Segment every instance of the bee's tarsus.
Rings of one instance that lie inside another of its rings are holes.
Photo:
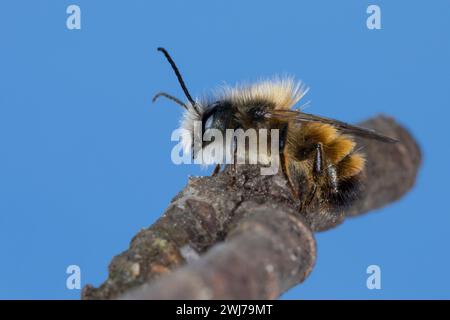
[[[221,165],[219,164],[217,164],[214,169],[211,175],[211,176],[215,176],[219,173],[221,169]]]

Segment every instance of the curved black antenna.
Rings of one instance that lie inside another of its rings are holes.
[[[167,51],[167,50],[161,47],[158,47],[157,50],[162,52],[163,53],[170,64],[172,68],[175,73],[180,85],[182,88],[187,98],[192,105],[195,111],[199,114],[195,101],[192,98],[188,90],[180,73],[175,63]]]
[[[187,110],[188,110],[188,107],[179,99],[171,95],[164,92],[160,92],[156,94],[155,94],[153,98],[152,99],[153,104],[158,98],[162,96],[176,103],[181,106]]]

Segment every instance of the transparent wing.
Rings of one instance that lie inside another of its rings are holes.
[[[320,116],[309,114],[298,111],[290,110],[271,110],[265,113],[265,117],[271,119],[276,119],[288,121],[292,121],[301,123],[304,122],[315,122],[327,124],[331,125],[338,129],[339,131],[353,135],[365,138],[378,140],[383,142],[394,143],[398,142],[398,140],[380,134],[373,130],[349,124],[341,121],[328,118]]]

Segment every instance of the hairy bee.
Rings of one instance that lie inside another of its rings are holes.
[[[165,56],[171,65],[188,100],[187,104],[164,92],[156,94],[153,100],[163,96],[172,100],[187,110],[180,126],[192,133],[194,121],[201,121],[203,131],[210,129],[217,129],[224,132],[228,129],[247,129],[252,128],[279,129],[279,139],[281,166],[294,194],[306,208],[314,202],[314,207],[326,213],[341,211],[359,197],[362,190],[361,178],[364,172],[365,162],[364,154],[356,146],[354,136],[378,140],[382,142],[396,142],[396,140],[382,135],[371,130],[348,124],[340,121],[305,113],[297,109],[292,109],[306,94],[308,88],[290,79],[282,79],[258,82],[251,85],[226,88],[211,98],[203,100],[194,100],[189,93],[179,71],[171,57],[164,48],[158,48]],[[190,146],[191,141],[187,141],[185,145]],[[219,165],[214,172],[221,170]]]

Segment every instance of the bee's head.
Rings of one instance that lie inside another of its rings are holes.
[[[202,133],[209,129],[215,129],[225,133],[226,129],[232,129],[232,121],[233,115],[231,111],[231,103],[227,101],[217,101],[208,105],[203,113],[201,118],[202,126]]]
[[[194,138],[197,141],[202,141],[201,146],[203,148],[215,141],[213,137],[211,140],[204,140],[204,133],[209,131],[210,134],[215,134],[213,130],[219,130],[225,137],[226,129],[233,129],[233,115],[230,102],[224,101],[207,102],[205,101],[197,101],[196,105],[198,109],[194,109],[191,104],[186,104],[186,110],[181,121],[181,127],[183,130],[182,141],[185,151],[194,150]]]
[[[180,85],[189,103],[184,103],[179,99],[171,95],[164,92],[160,92],[153,97],[153,101],[162,96],[171,100],[183,107],[186,111],[181,122],[181,127],[184,131],[182,138],[182,142],[186,150],[193,150],[194,144],[194,139],[201,139],[203,147],[211,142],[209,141],[202,141],[203,133],[210,129],[215,129],[225,133],[225,130],[231,126],[232,118],[232,114],[230,111],[230,102],[223,101],[207,102],[195,101],[191,96],[177,67],[175,63],[167,51],[163,48],[158,48],[166,57],[176,75]],[[195,130],[197,125],[201,130]],[[201,134],[201,137],[196,137],[194,136]]]

